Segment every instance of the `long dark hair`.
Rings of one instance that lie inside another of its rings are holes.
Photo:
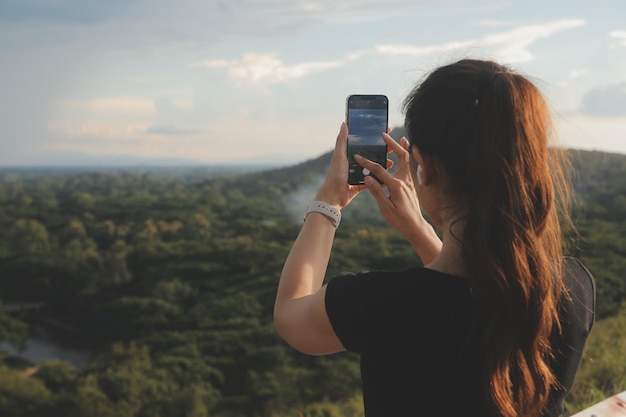
[[[566,204],[568,189],[564,167],[564,152],[548,144],[552,135],[550,111],[540,91],[529,79],[494,62],[468,59],[438,68],[414,89],[404,102],[405,125],[410,142],[440,169],[445,179],[445,199],[460,208],[463,225],[462,246],[465,265],[471,281],[476,317],[482,341],[481,351],[484,368],[483,385],[487,399],[501,416],[539,416],[547,402],[551,387],[557,383],[549,364],[552,353],[549,338],[554,326],[558,326],[558,302],[563,286],[561,271],[562,255],[562,235],[559,221],[560,203]]]

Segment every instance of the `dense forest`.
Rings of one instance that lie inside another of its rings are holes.
[[[362,416],[358,359],[349,353],[316,358],[297,353],[276,336],[272,322],[273,301],[282,264],[300,228],[302,212],[326,172],[330,154],[294,166],[249,172],[211,170],[207,168],[110,170],[100,169],[0,169],[0,340],[23,349],[33,327],[44,327],[61,336],[78,340],[95,355],[81,368],[53,358],[36,364],[4,352],[0,358],[0,415],[19,417],[114,417]],[[574,388],[567,403],[569,413],[626,388],[626,279],[626,155],[571,150],[575,193],[572,204],[575,229],[565,242],[569,253],[581,259],[596,277],[598,296],[597,320]],[[370,195],[363,193],[344,211],[327,277],[342,271],[401,268],[421,262],[401,235],[386,226]]]

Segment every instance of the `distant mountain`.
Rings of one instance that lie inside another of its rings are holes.
[[[278,188],[282,193],[286,193],[314,184],[320,185],[328,169],[333,151],[329,151],[315,158],[294,165],[250,173],[239,176],[223,179],[226,183],[238,188],[247,195],[252,196],[261,195],[266,195],[269,187]],[[392,132],[391,136],[398,141],[404,134],[404,128],[395,128]],[[389,158],[394,160],[393,153]]]
[[[185,167],[208,166],[251,166],[265,169],[290,164],[294,161],[293,156],[275,155],[267,155],[253,158],[214,163],[182,158],[156,158],[127,155],[96,155],[79,152],[51,152],[39,153],[29,156],[28,163],[8,163],[0,164],[0,167],[37,167],[110,168],[145,167]]]
[[[153,158],[139,157],[127,155],[94,155],[80,152],[66,151],[61,152],[43,152],[37,153],[29,157],[28,163],[12,164],[3,164],[4,167],[28,166],[37,167],[121,167],[144,166],[188,166],[205,165],[201,162],[182,158]]]

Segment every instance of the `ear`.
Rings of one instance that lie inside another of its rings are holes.
[[[432,180],[432,168],[425,157],[421,153],[417,147],[418,146],[411,146],[410,151],[416,164],[421,166],[422,179],[421,184],[423,186],[429,185]]]

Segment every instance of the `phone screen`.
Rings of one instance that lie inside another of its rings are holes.
[[[349,131],[347,154],[349,162],[348,184],[364,184],[364,177],[370,173],[355,162],[354,154],[358,154],[379,164],[386,168],[387,152],[387,147],[382,137],[382,132],[387,132],[388,122],[388,98],[383,95],[352,95],[347,98],[347,123]]]

